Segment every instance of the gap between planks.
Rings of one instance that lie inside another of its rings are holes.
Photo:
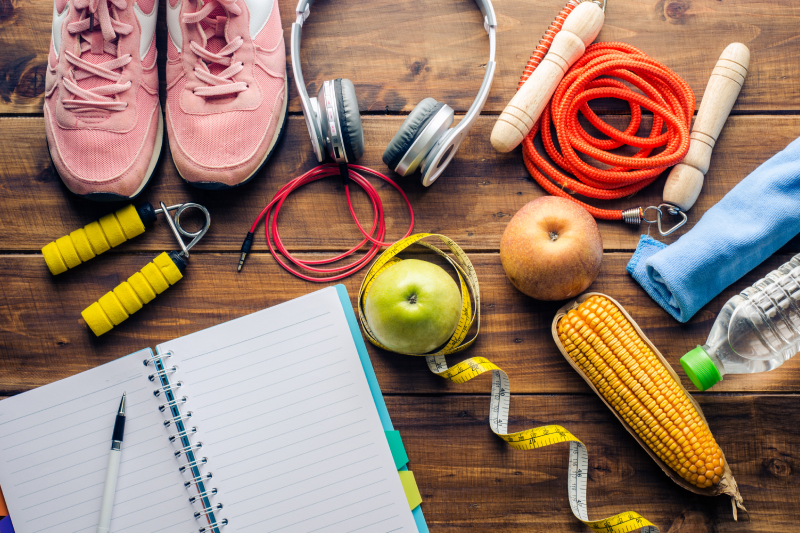
[[[730,116],[796,116],[800,115],[800,110],[786,109],[784,110],[735,110],[731,111]],[[403,117],[408,116],[411,112],[399,111],[373,111],[365,110],[360,112],[360,116],[381,117]],[[0,113],[0,118],[43,118],[43,113]],[[612,110],[608,110],[597,114],[599,117],[608,116],[630,116],[629,112],[621,110],[617,113]],[[485,113],[481,112],[480,117],[500,117],[499,113]],[[286,116],[303,116],[303,112],[293,111],[289,111]],[[652,116],[652,112],[643,108],[642,113],[643,116]],[[463,118],[467,113],[464,112],[457,112],[454,116]],[[699,102],[696,106],[693,117],[697,114],[699,107]]]
[[[790,398],[800,397],[800,392],[794,393],[782,391],[765,391],[755,390],[738,392],[688,391],[692,396],[708,398],[740,398],[758,396],[767,396],[771,398],[785,397]],[[456,397],[460,399],[481,398],[489,398],[492,393],[462,393],[454,392],[440,393],[408,393],[382,392],[383,397],[412,398],[433,398]],[[525,397],[538,398],[589,397],[597,396],[592,392],[536,393],[516,393],[512,392],[512,397]],[[0,400],[27,392],[34,389],[26,389],[17,391],[0,391]]]

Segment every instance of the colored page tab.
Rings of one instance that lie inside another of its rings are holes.
[[[386,431],[385,433],[394,461],[396,468],[399,470],[408,463],[409,459],[405,450],[399,431]]]
[[[9,514],[7,508],[2,492],[1,488],[0,491],[0,516],[6,516]]]
[[[10,516],[7,516],[0,521],[0,533],[15,533],[12,525]]]
[[[398,471],[405,494],[409,504],[410,509],[415,509],[423,502],[412,471]]]

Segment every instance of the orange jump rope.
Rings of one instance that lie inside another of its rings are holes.
[[[639,224],[644,215],[641,207],[625,210],[599,209],[575,199],[568,190],[589,198],[606,200],[626,197],[649,185],[667,168],[680,162],[689,150],[691,120],[695,106],[694,94],[686,82],[671,70],[634,47],[623,43],[595,43],[588,47],[585,53],[567,72],[538,120],[523,141],[524,162],[534,179],[549,193],[575,201],[596,218]],[[631,112],[631,123],[623,132],[600,119],[588,106],[588,102],[598,98],[616,98],[627,102]],[[571,0],[556,18],[540,42],[525,68],[519,87],[527,80],[547,53],[553,40],[569,14],[580,2]],[[642,107],[655,114],[648,138],[635,135],[641,123]],[[579,113],[610,139],[598,139],[586,131],[577,119]],[[616,155],[609,151],[625,145],[637,147],[639,151],[631,157]],[[533,140],[540,131],[546,152],[555,166],[536,151]],[[578,157],[577,152],[581,152],[611,168],[600,168],[588,164]],[[650,154],[661,145],[665,149],[656,155]],[[638,89],[641,93],[629,88],[623,81]],[[555,140],[551,128],[555,128]],[[557,140],[561,153],[556,147]]]

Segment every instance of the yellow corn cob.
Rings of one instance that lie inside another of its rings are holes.
[[[595,295],[586,300],[576,309],[570,311],[558,322],[558,334],[566,352],[590,379],[596,388],[660,459],[686,480],[698,487],[705,488],[718,484],[724,472],[723,456],[710,431],[685,393],[669,372],[612,301]]]

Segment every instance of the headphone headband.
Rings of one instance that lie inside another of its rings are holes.
[[[291,57],[294,80],[301,100],[301,106],[315,154],[320,162],[324,160],[324,141],[322,137],[321,126],[316,122],[320,111],[318,106],[314,107],[308,95],[303,77],[300,59],[300,47],[302,24],[305,19],[308,15],[308,5],[305,9],[305,14],[298,14],[298,22],[292,23],[291,44]]]
[[[483,15],[485,29],[490,39],[490,53],[483,82],[475,99],[464,116],[456,127],[449,130],[443,135],[432,149],[422,165],[422,183],[427,186],[437,179],[457,151],[460,144],[477,119],[487,100],[496,68],[495,58],[496,40],[496,16],[490,0],[474,0]],[[291,39],[291,57],[294,79],[301,100],[301,104],[314,151],[320,163],[325,160],[325,143],[321,126],[319,122],[320,110],[316,99],[309,98],[303,77],[300,56],[300,45],[303,24],[310,14],[310,8],[315,0],[299,0],[296,9],[296,22],[292,24]]]
[[[493,6],[489,0],[474,0],[481,11],[488,26],[496,26],[496,20]],[[297,15],[302,16],[304,21],[308,18],[311,6],[312,6],[315,0],[299,0],[296,10]]]

